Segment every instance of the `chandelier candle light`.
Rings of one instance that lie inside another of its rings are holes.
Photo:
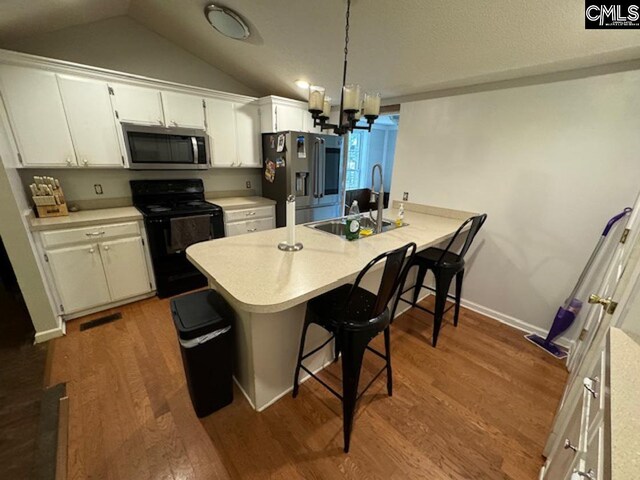
[[[325,90],[322,86],[309,85],[309,92],[308,109],[314,120],[314,127],[320,126],[321,130],[331,130],[338,135],[343,135],[357,129],[371,131],[371,127],[379,115],[381,98],[379,93],[364,92],[364,101],[362,98],[360,84],[346,84],[349,35],[349,23],[351,0],[347,0],[343,73],[339,120],[339,124],[328,123],[331,110],[331,98],[325,95]],[[367,126],[360,126],[356,125],[363,114],[367,121]]]

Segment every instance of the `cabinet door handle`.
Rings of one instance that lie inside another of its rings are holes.
[[[256,212],[254,211],[250,212],[248,212],[244,215],[249,216],[255,216],[256,214]]]
[[[67,166],[72,166],[72,159],[71,157],[67,157],[66,162]]]
[[[107,251],[109,250],[109,246],[108,245],[104,245],[103,248],[103,249]]]
[[[177,126],[178,125],[176,121],[171,121],[171,123],[173,126]]]
[[[589,469],[587,472],[583,472],[578,470],[574,470],[572,476],[571,475],[571,480],[578,480],[582,478],[586,478],[590,480],[596,480],[597,478],[596,474],[593,469]]]
[[[569,449],[575,451],[573,452],[577,452],[578,448],[573,445],[572,444],[569,438],[566,438],[564,442],[563,448],[566,450],[568,450]]]
[[[593,385],[597,384],[599,380],[598,377],[592,378],[588,377],[584,379],[583,384],[584,388],[589,392],[590,392],[593,398],[597,398],[598,397],[598,393],[596,389]]]
[[[88,160],[85,158],[84,157],[82,161],[84,165],[84,166],[88,166]]]
[[[90,248],[88,252],[91,254],[93,254],[95,252],[94,248]]]
[[[257,228],[253,228],[251,229],[247,229],[247,232],[253,232],[257,231]]]
[[[159,125],[164,125],[164,124],[163,120],[159,119],[157,121]]]
[[[86,236],[91,237],[100,236],[105,234],[105,232],[103,231],[98,231],[96,232],[90,232],[85,234]]]

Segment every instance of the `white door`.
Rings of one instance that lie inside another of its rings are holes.
[[[235,109],[237,153],[238,166],[243,167],[261,167],[262,163],[261,158],[261,144],[260,121],[259,106],[251,104],[235,104]]]
[[[112,166],[121,168],[124,164],[123,156],[120,146],[117,129],[112,107],[108,86],[105,82],[63,75],[58,75],[58,81],[69,126],[79,165],[87,167],[95,166],[104,167]]]
[[[631,251],[638,237],[638,228],[640,224],[640,195],[639,195],[625,225],[626,233],[623,241],[619,242],[613,254],[604,271],[600,273],[601,279],[600,285],[595,291],[591,292],[601,298],[604,303],[616,294],[617,289],[628,262]],[[584,355],[593,342],[604,320],[610,322],[611,315],[607,313],[607,309],[597,304],[583,307],[581,311],[582,316],[576,320],[582,322],[582,329],[567,365],[575,377],[584,359]]]
[[[170,92],[162,92],[163,104],[166,122],[167,126],[198,129],[205,130],[205,111],[202,98],[197,96]]]
[[[304,127],[303,115],[304,111],[301,109],[296,107],[281,105],[276,105],[276,131],[302,131]]]
[[[112,302],[149,292],[151,288],[141,237],[137,236],[116,240],[103,242],[99,244],[103,264],[107,279]]]
[[[236,142],[236,128],[234,106],[233,102],[217,99],[207,99],[206,104],[207,124],[211,147],[212,155],[212,165],[225,167],[236,166],[238,162]]]
[[[65,314],[71,313],[105,304],[111,301],[98,246],[94,244],[90,244],[46,251],[48,257],[56,287],[61,299]]]
[[[119,84],[110,84],[113,90],[114,96],[114,107],[120,122],[147,125],[165,125],[161,96],[160,91],[152,88],[141,87]]]
[[[0,85],[4,101],[23,164],[30,166],[77,166],[75,154],[55,74],[46,71],[12,66],[0,66]]]

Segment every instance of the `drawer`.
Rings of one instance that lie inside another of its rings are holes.
[[[240,222],[228,223],[225,225],[226,235],[227,237],[238,235],[268,230],[275,228],[274,217],[266,218],[253,220],[249,220]]]
[[[115,224],[51,231],[41,233],[42,242],[45,247],[49,248],[67,244],[82,242],[99,242],[104,239],[132,235],[140,235],[139,225],[135,222]]]
[[[605,454],[604,450],[605,446],[605,430],[603,418],[599,416],[599,422],[592,427],[589,432],[589,439],[587,443],[584,466],[584,473],[591,472],[593,473],[592,478],[599,479],[604,479],[604,466]]]
[[[583,446],[584,440],[581,439],[582,421],[584,415],[583,402],[587,397],[582,394],[578,403],[572,413],[565,430],[560,436],[558,444],[549,458],[544,473],[544,480],[558,480],[563,479],[574,463],[578,455],[576,450],[581,451]]]
[[[599,413],[604,412],[605,406],[605,397],[604,386],[606,382],[606,371],[605,364],[606,353],[603,349],[596,364],[591,371],[588,377],[583,379],[583,387],[588,393],[590,397],[588,412],[588,424],[590,427],[597,418]]]
[[[224,214],[225,222],[233,222],[257,218],[274,217],[275,215],[275,206],[265,206],[263,207],[259,207],[246,209],[230,210],[224,210]]]

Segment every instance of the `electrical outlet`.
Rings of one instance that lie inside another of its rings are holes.
[[[251,181],[246,181],[246,187],[247,189],[251,189]]]
[[[94,190],[97,195],[102,195],[103,193],[103,189],[101,184],[94,184]]]
[[[403,201],[408,201],[409,197],[409,192],[404,192],[403,195]]]

